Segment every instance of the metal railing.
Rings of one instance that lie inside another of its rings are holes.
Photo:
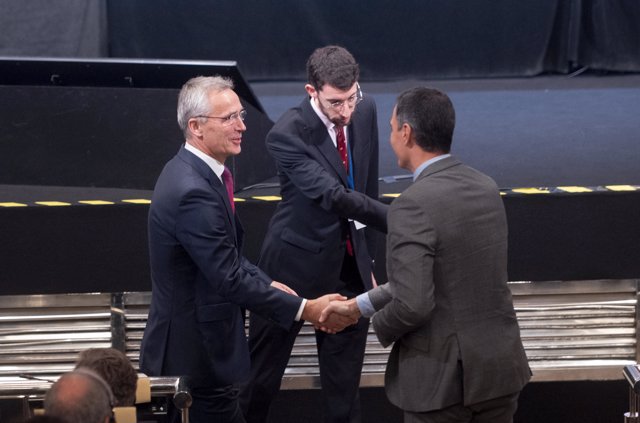
[[[27,375],[20,376],[0,376],[0,401],[3,399],[22,399],[23,414],[28,415],[33,407],[31,404],[41,404],[46,393],[54,382],[57,380],[58,376],[42,377]],[[150,396],[153,398],[169,398],[181,413],[182,423],[189,423],[189,409],[192,403],[192,399],[188,381],[188,379],[183,377],[149,377]]]
[[[621,280],[524,282],[510,282],[523,341],[533,372],[533,381],[590,380],[621,379],[620,368],[637,362],[638,281],[634,279]],[[0,377],[13,377],[23,374],[51,378],[72,369],[78,353],[85,348],[114,346],[124,351],[137,369],[140,343],[146,322],[150,297],[150,292],[12,296],[0,297]],[[297,340],[282,383],[282,389],[311,389],[320,387],[315,337],[312,326],[305,324]],[[382,386],[389,349],[382,348],[371,329],[368,339],[360,386]],[[4,384],[0,378],[0,396],[4,390]]]
[[[624,414],[624,423],[640,423],[640,370],[637,365],[628,365],[623,368],[623,374],[629,385],[629,412]]]

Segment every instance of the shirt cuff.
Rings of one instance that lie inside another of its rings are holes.
[[[303,298],[302,297],[302,301],[298,311],[295,317],[295,321],[300,321],[302,317],[302,314],[307,302],[307,299]]]
[[[363,317],[368,318],[372,317],[376,311],[371,301],[367,292],[361,294],[356,297],[356,301],[361,314]]]

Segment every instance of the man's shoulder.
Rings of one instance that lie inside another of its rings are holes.
[[[270,130],[267,135],[267,143],[277,139],[288,138],[292,136],[297,138],[306,139],[309,135],[317,130],[322,128],[324,124],[309,105],[308,110],[304,102],[298,106],[288,110],[278,119]]]

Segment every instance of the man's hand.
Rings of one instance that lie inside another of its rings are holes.
[[[299,295],[292,289],[286,285],[282,283],[273,280],[270,286],[278,289],[295,296]]]
[[[346,301],[346,297],[339,294],[329,294],[313,300],[308,300],[302,314],[302,319],[313,323],[316,328],[328,333],[334,334],[342,330],[346,327],[354,324],[358,321],[350,317],[337,314],[333,316],[325,318],[322,324],[320,324],[320,316],[330,303],[334,302],[338,303]]]
[[[357,304],[356,297],[346,301],[331,301],[322,312],[319,319],[319,323],[321,326],[330,321],[338,316],[344,317],[349,319],[352,321],[357,322],[361,315],[360,309]]]

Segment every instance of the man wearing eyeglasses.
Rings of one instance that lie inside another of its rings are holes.
[[[186,140],[174,158],[167,163],[156,183],[149,212],[148,230],[152,288],[151,305],[140,352],[140,369],[151,376],[188,376],[193,403],[190,410],[190,421],[197,423],[213,422],[245,423],[238,401],[239,384],[245,382],[249,374],[249,352],[245,338],[244,309],[263,316],[286,330],[301,318],[316,321],[332,294],[316,300],[303,300],[286,286],[274,281],[242,256],[242,227],[233,206],[233,190],[228,169],[224,165],[226,159],[240,153],[243,133],[247,130],[244,122],[245,112],[230,80],[219,77],[198,77],[188,81],[181,90],[178,102],[178,121]],[[338,330],[347,323],[343,322],[328,326],[330,330]],[[180,415],[172,410],[172,421],[178,422]]]
[[[375,102],[363,94],[358,83],[359,67],[352,55],[346,49],[336,46],[328,46],[315,50],[307,62],[308,83],[304,86],[308,96],[297,106],[284,113],[267,135],[266,145],[277,166],[282,198],[271,220],[264,241],[258,266],[305,297],[337,292],[351,298],[373,287],[371,252],[365,240],[365,226],[386,232],[386,206],[378,201],[378,136]],[[316,330],[324,418],[325,422],[360,422],[360,415],[358,391],[369,322],[365,318],[338,334],[328,336]],[[278,391],[295,339],[302,326],[302,321],[289,330],[285,330],[251,313],[249,336],[251,355],[251,383],[241,394],[247,422],[267,422],[269,408]]]

